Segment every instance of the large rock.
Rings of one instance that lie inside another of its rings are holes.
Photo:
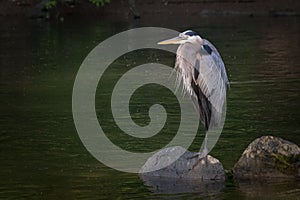
[[[208,155],[206,160],[206,158],[198,159],[197,153],[188,151],[181,147],[177,146],[163,149],[148,159],[140,171],[141,176],[152,177],[161,177],[182,179],[189,180],[193,179],[196,180],[225,180],[225,173],[222,164],[215,158]],[[176,155],[183,154],[178,160],[163,168],[161,166],[166,166],[171,159]]]
[[[246,149],[239,160],[235,165],[233,169],[233,173],[234,177],[239,179],[266,178],[289,178],[300,177],[300,149],[297,145],[290,142],[277,137],[269,136],[263,136],[263,137],[255,139]]]

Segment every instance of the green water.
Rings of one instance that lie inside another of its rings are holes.
[[[228,96],[227,116],[225,126],[218,142],[210,154],[219,159],[226,169],[231,169],[243,151],[252,140],[263,135],[279,136],[300,145],[300,119],[299,114],[300,74],[299,17],[268,18],[204,17],[197,19],[180,19],[171,21],[166,19],[143,19],[137,22],[70,19],[60,22],[29,21],[22,19],[1,19],[0,34],[1,97],[0,172],[0,198],[25,198],[72,199],[77,198],[100,199],[208,199],[298,199],[300,194],[300,183],[283,181],[267,182],[253,182],[237,183],[229,178],[224,185],[212,184],[201,187],[189,187],[189,183],[177,183],[182,190],[176,193],[171,189],[159,190],[140,179],[138,175],[121,172],[108,168],[91,156],[80,141],[73,122],[72,113],[72,89],[76,74],[83,60],[96,45],[110,36],[130,28],[146,26],[159,26],[181,30],[192,29],[213,42],[219,50],[225,62],[231,86]],[[147,125],[149,121],[147,108],[153,103],[162,103],[170,115],[162,134],[146,141],[134,140],[121,133],[109,114],[110,90],[120,75],[130,68],[143,63],[158,62],[174,66],[174,55],[165,52],[153,50],[146,50],[130,53],[116,60],[104,79],[103,88],[99,85],[96,96],[96,108],[98,117],[106,133],[114,143],[123,148],[134,151],[149,151],[164,146],[174,135],[178,127],[179,114],[177,101],[166,89],[152,85],[143,88],[151,93],[138,92],[132,97],[131,111],[133,120],[140,125]],[[203,128],[199,127],[199,133],[190,149],[195,151],[199,149],[203,135]],[[108,99],[102,102],[97,99]]]

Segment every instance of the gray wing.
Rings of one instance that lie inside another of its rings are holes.
[[[215,47],[207,40],[203,39],[203,46],[195,45],[197,44],[187,43],[180,45],[177,51],[177,57],[176,64],[175,68],[179,71],[185,88],[192,96],[196,95],[193,88],[191,86],[191,81],[194,81],[195,83],[200,89],[206,98],[207,98],[216,112],[222,113],[223,106],[226,99],[226,91],[228,84],[228,79],[226,74],[225,67],[220,55]],[[199,109],[199,108],[196,104],[196,108]]]
[[[221,71],[221,76],[226,85],[226,87],[229,87],[229,82],[226,71],[225,66],[220,54],[219,53],[216,48],[212,43],[205,39],[203,39],[204,45],[208,45],[212,50],[212,55],[211,53],[212,58],[215,62],[218,67]]]
[[[226,90],[229,82],[226,73],[224,64],[220,55],[215,47],[208,41],[204,39],[204,44],[200,51],[200,61],[199,74],[196,80],[195,80],[198,85],[201,89],[201,90],[208,99],[217,112],[222,113],[223,105],[226,100]]]

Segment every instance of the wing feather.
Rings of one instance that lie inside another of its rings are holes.
[[[183,81],[183,84],[187,92],[192,96],[196,96],[195,92],[191,86],[191,81],[194,81],[195,83],[200,89],[206,98],[207,98],[216,112],[222,113],[223,106],[226,99],[226,91],[228,84],[228,80],[224,64],[220,55],[216,48],[207,40],[203,39],[203,44],[204,44],[210,47],[211,51],[208,51],[202,46],[190,43],[187,43],[180,45],[177,51],[177,56],[175,68],[176,68]],[[196,63],[198,63],[199,74],[195,74]]]

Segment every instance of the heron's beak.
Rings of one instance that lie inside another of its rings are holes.
[[[180,37],[174,37],[174,38],[166,40],[159,42],[158,41],[158,45],[162,45],[173,44],[182,44],[184,40]]]

